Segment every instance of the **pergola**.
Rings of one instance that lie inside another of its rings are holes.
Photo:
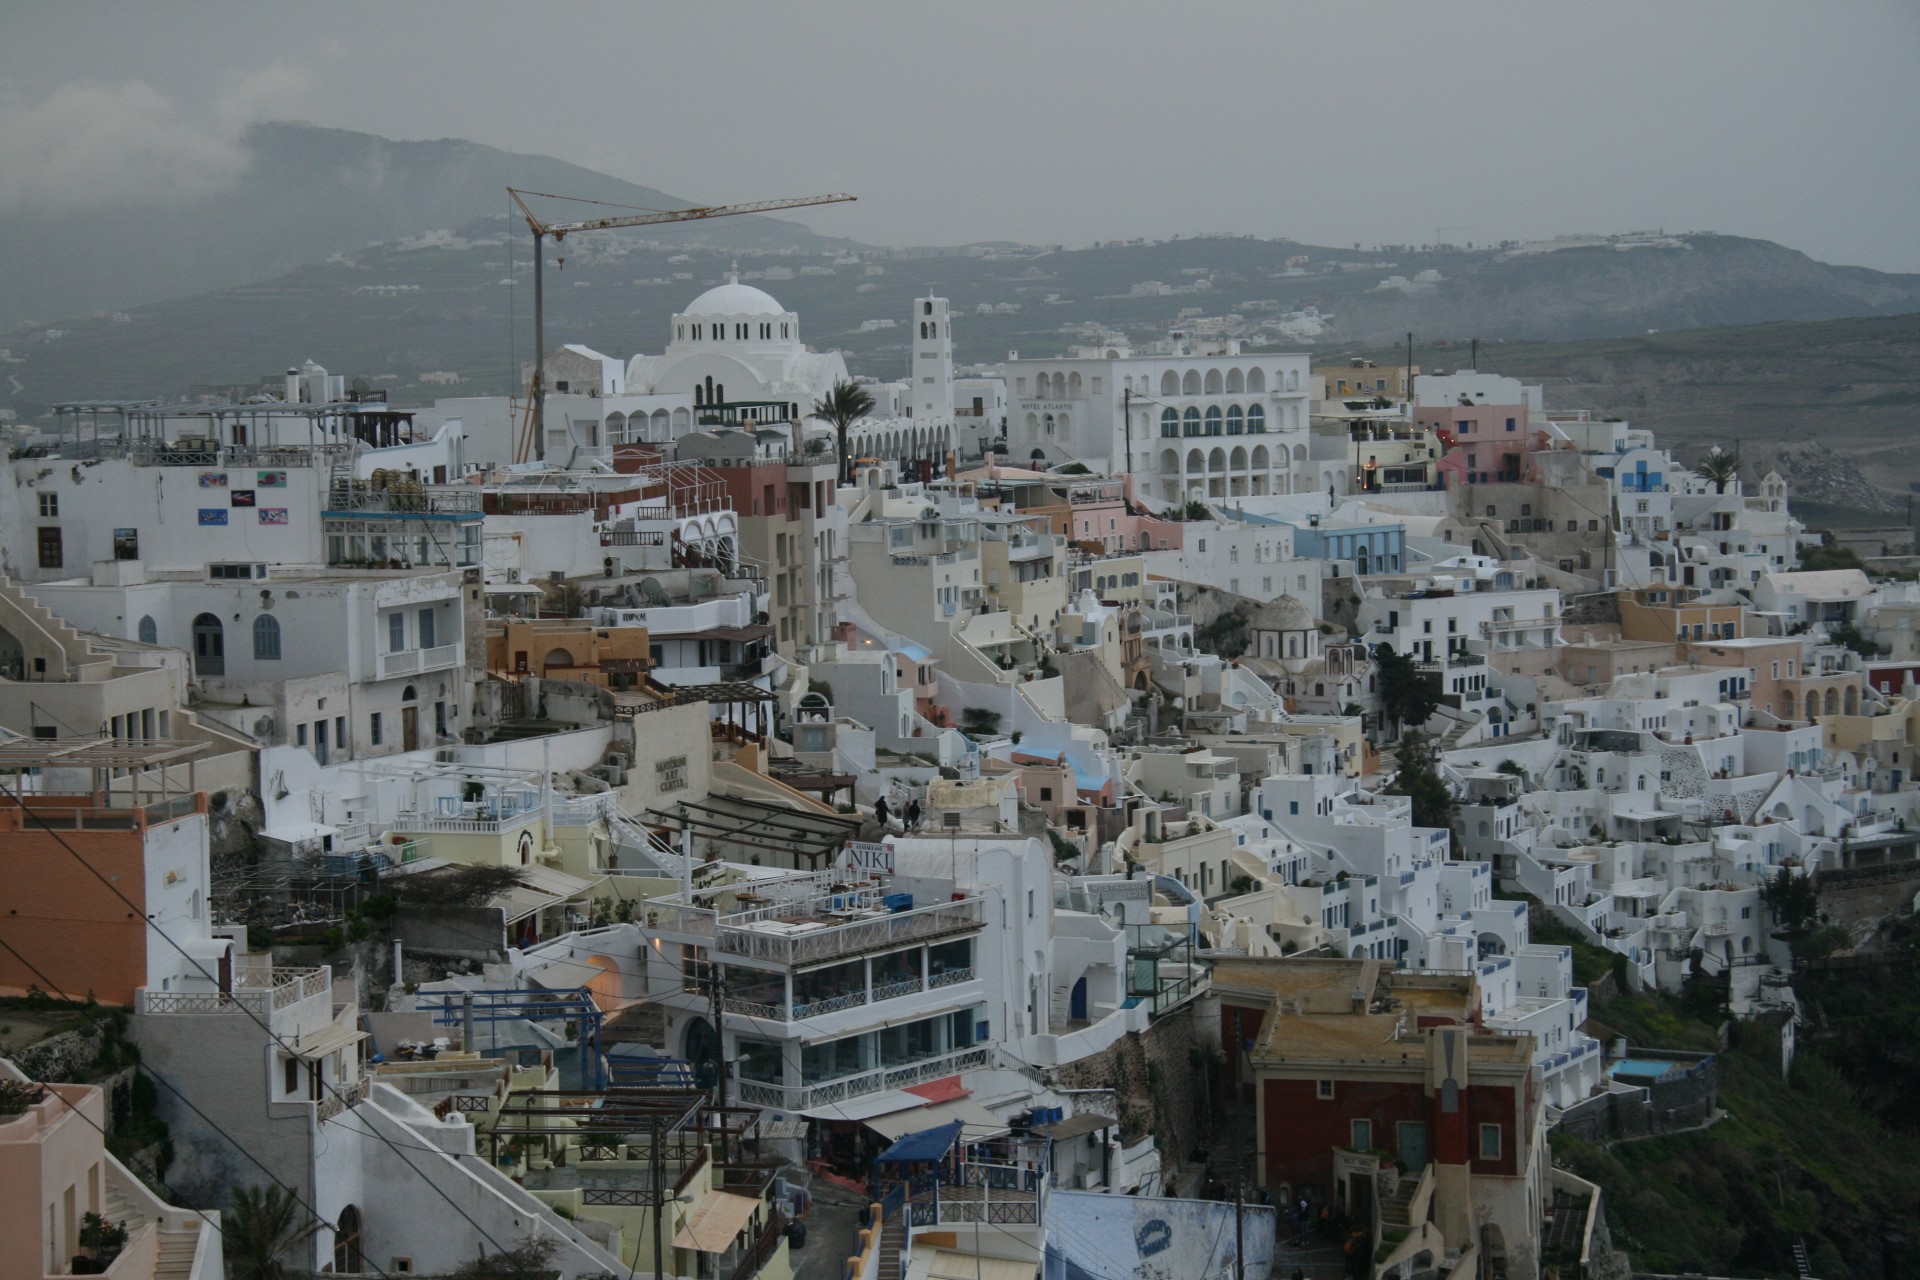
[[[831,864],[849,840],[855,838],[861,826],[860,819],[821,811],[807,811],[743,798],[715,794],[701,802],[683,801],[669,809],[648,809],[648,817],[695,838],[732,845],[781,859],[780,866],[790,857],[798,870],[798,858],[805,857],[808,869],[817,869],[824,863]]]
[[[85,789],[53,786],[34,792],[24,791],[16,784],[4,787],[5,798],[30,809],[32,797],[89,795],[94,810],[162,804],[197,792],[194,764],[206,744],[166,739],[139,740],[97,737],[15,738],[0,739],[0,772],[19,773],[26,770],[87,770],[90,778]],[[188,775],[184,790],[171,784],[169,767],[185,763]],[[116,792],[127,798],[117,806],[113,797]]]

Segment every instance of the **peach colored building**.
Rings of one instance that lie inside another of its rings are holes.
[[[1040,504],[1021,513],[1047,516],[1053,532],[1076,544],[1097,544],[1096,554],[1108,554],[1131,550],[1157,550],[1178,549],[1183,546],[1183,524],[1129,511],[1124,484],[1121,480],[1102,480],[1079,481],[1066,486],[1065,503]]]
[[[10,1063],[0,1058],[0,1280],[33,1280],[74,1274],[75,1257],[94,1255],[78,1242],[86,1213],[95,1213],[127,1229],[127,1242],[102,1274],[121,1280],[152,1280],[161,1275],[186,1280],[216,1280],[222,1273],[222,1245],[216,1215],[176,1209],[157,1199],[103,1145],[108,1110],[102,1089],[89,1085],[32,1083]]]
[[[0,743],[0,768],[39,768],[41,791],[21,795],[10,785],[0,799],[0,847],[6,873],[0,876],[0,920],[5,920],[7,939],[38,971],[37,975],[11,953],[0,952],[0,993],[19,995],[35,984],[70,999],[92,996],[103,1004],[129,1006],[140,987],[165,988],[196,972],[198,964],[217,972],[229,943],[208,937],[210,875],[207,794],[106,793],[107,776],[117,770],[133,772],[162,765],[181,744],[120,742],[104,739],[31,739]],[[197,955],[186,961],[158,932],[163,929]],[[117,788],[133,785],[124,777],[111,780]]]

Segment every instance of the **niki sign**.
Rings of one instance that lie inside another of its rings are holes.
[[[853,869],[873,873],[891,875],[895,870],[895,852],[892,843],[849,842],[850,865]]]

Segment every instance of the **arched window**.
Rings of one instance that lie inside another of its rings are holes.
[[[264,614],[257,617],[253,625],[253,641],[254,659],[262,661],[276,661],[281,659],[281,628],[273,616]]]
[[[1222,377],[1218,369],[1208,370],[1205,376],[1204,385],[1206,394],[1220,394],[1222,390]]]
[[[1210,436],[1216,436],[1222,434],[1222,417],[1220,407],[1216,405],[1207,407],[1205,413],[1205,433]]]
[[[1188,436],[1196,436],[1201,434],[1200,414],[1197,408],[1189,406],[1183,413],[1184,434]]]
[[[1230,435],[1240,435],[1244,430],[1244,422],[1241,407],[1237,405],[1230,405],[1226,412],[1226,433]]]
[[[1248,433],[1253,434],[1265,433],[1265,420],[1263,407],[1254,403],[1247,408],[1246,417],[1246,429]]]
[[[1244,390],[1244,381],[1242,371],[1236,367],[1227,372],[1225,384],[1225,391],[1229,394],[1238,394]]]
[[[1169,370],[1162,374],[1160,393],[1164,395],[1173,395],[1179,393],[1179,378],[1173,371]]]
[[[1170,407],[1163,409],[1161,417],[1161,437],[1177,437],[1179,433],[1179,415],[1177,410]]]
[[[137,637],[140,643],[147,644],[157,644],[157,626],[155,620],[150,616],[143,616],[138,622]]]
[[[1192,395],[1201,394],[1201,381],[1199,373],[1194,370],[1190,370],[1183,376],[1182,389],[1183,394]]]
[[[932,313],[932,304],[930,299],[923,302],[923,314],[930,316]]]
[[[1265,391],[1265,381],[1264,372],[1256,367],[1249,370],[1247,375],[1246,390],[1250,393],[1260,393]]]

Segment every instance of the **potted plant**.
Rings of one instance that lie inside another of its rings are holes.
[[[81,1229],[78,1234],[78,1244],[89,1252],[87,1256],[76,1256],[73,1260],[73,1273],[78,1274],[104,1274],[126,1245],[128,1234],[125,1224],[108,1222],[97,1213],[89,1212],[83,1216]]]

